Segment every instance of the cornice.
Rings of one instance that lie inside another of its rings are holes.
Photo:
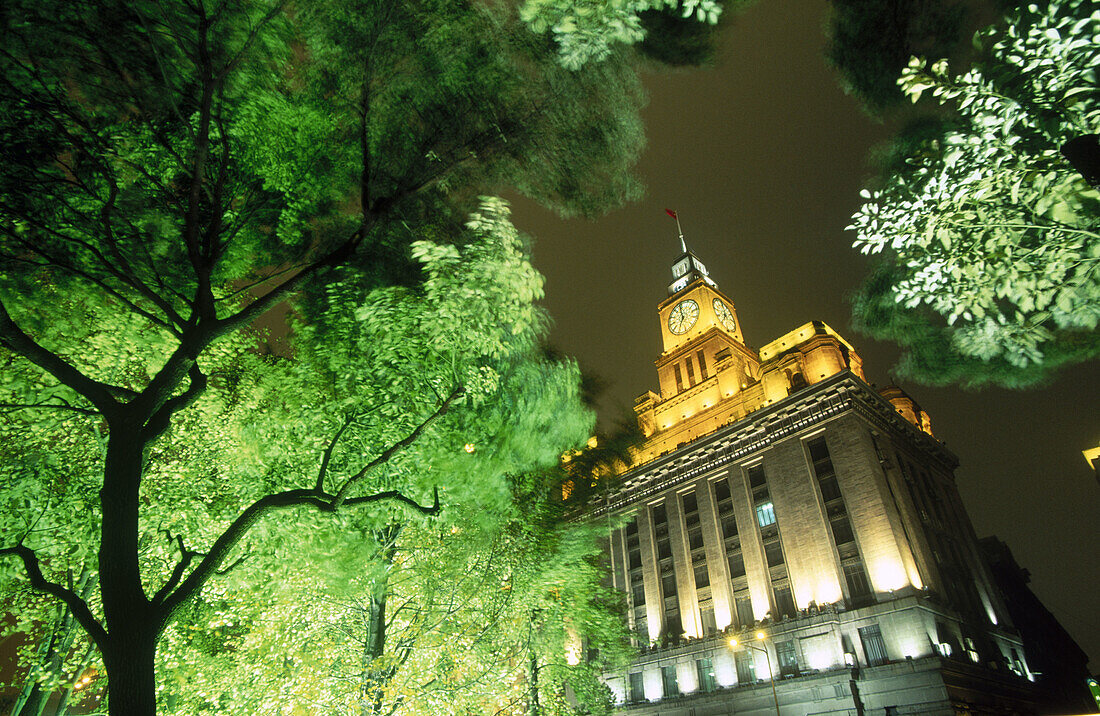
[[[787,438],[816,428],[848,412],[855,413],[882,432],[906,439],[915,447],[950,471],[958,464],[957,458],[941,443],[918,429],[899,415],[892,404],[861,379],[846,370],[806,387],[777,403],[760,409],[738,421],[727,425],[625,473],[617,489],[607,494],[601,504],[591,506],[587,514],[596,516],[622,509],[707,474],[744,460]]]

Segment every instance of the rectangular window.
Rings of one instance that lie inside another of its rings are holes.
[[[845,576],[850,595],[853,601],[859,603],[867,603],[872,595],[871,588],[864,568],[862,563],[848,564],[844,568]]]
[[[733,579],[744,576],[746,573],[742,551],[738,550],[734,553],[729,554],[727,559],[730,572],[730,577]]]
[[[657,544],[658,550],[658,559],[662,560],[671,558],[671,551],[670,542],[666,534],[663,538],[659,539]]]
[[[629,701],[635,703],[645,701],[643,676],[642,672],[634,672],[629,675],[630,688],[629,695]]]
[[[695,661],[699,687],[699,690],[703,692],[709,692],[714,690],[717,686],[712,659],[708,658],[702,658]]]
[[[662,584],[664,596],[665,598],[672,597],[677,595],[677,588],[675,574],[667,574],[662,577]]]
[[[746,592],[744,596],[737,596],[735,601],[738,625],[744,627],[754,623],[754,614],[751,599]]]
[[[697,528],[690,530],[688,534],[689,543],[689,547],[692,551],[703,547],[704,545],[702,533],[701,529],[697,527]]]
[[[678,393],[684,389],[683,379],[681,371],[679,364],[674,364],[674,374],[676,386]]]
[[[715,498],[717,502],[722,502],[731,499],[731,494],[727,478],[718,479],[714,484]]]
[[[774,588],[774,595],[776,608],[779,614],[788,617],[793,617],[797,614],[791,590],[789,586],[783,586]]]
[[[735,517],[733,514],[728,514],[722,518],[721,524],[724,538],[729,539],[738,536],[738,530]]]
[[[712,634],[717,632],[717,626],[713,608],[707,607],[709,608],[702,608],[700,612],[701,616],[701,622],[704,635]]]
[[[688,356],[685,361],[689,384],[693,387],[696,383],[696,378],[694,370],[692,361],[690,356]]]
[[[779,540],[775,540],[764,545],[767,564],[769,568],[778,566],[784,564],[784,556],[782,547]]]
[[[683,495],[682,502],[685,515],[688,515],[692,513],[697,513],[698,509],[697,498],[693,491]]]
[[[874,666],[887,663],[889,659],[886,650],[886,646],[879,625],[876,624],[865,627],[859,628],[858,632],[862,643],[867,660],[869,665]]]
[[[666,616],[666,634],[670,637],[677,643],[683,634],[683,628],[680,614],[677,609],[676,611],[670,611]]]
[[[654,506],[652,514],[654,525],[658,526],[667,524],[667,512],[663,504]]]
[[[676,675],[676,669],[675,665],[661,667],[662,675],[663,691],[665,697],[674,697],[680,695]]]
[[[756,513],[759,526],[764,527],[775,524],[776,520],[773,503],[771,501],[761,504],[756,507]]]
[[[799,674],[799,668],[794,641],[790,640],[775,643],[780,676],[791,676]]]
[[[748,472],[750,487],[755,488],[767,485],[766,484],[766,476],[762,465],[757,465],[748,469]]]
[[[697,357],[700,369],[700,373],[703,380],[707,379],[708,376],[704,352],[700,349],[697,353]]]
[[[743,684],[749,684],[756,681],[755,671],[755,667],[751,650],[744,649],[739,651],[735,652],[735,661],[738,683]]]
[[[694,572],[696,587],[700,589],[709,586],[709,575],[706,563],[704,563],[696,566]]]
[[[645,592],[643,586],[638,586],[633,588],[632,592],[633,596],[633,601],[635,606],[640,606],[645,604]]]
[[[819,485],[821,490],[823,501],[827,503],[833,500],[841,499],[842,495],[835,475],[831,475],[827,477],[819,479]]]
[[[854,534],[849,519],[845,514],[831,520],[834,539],[837,546],[854,542]]]

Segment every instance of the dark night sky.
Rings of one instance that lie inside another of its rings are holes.
[[[671,263],[679,253],[674,222],[663,213],[666,206],[679,212],[686,237],[722,290],[734,301],[748,343],[756,348],[811,319],[824,320],[851,341],[862,355],[868,380],[884,386],[899,353],[894,346],[869,340],[852,330],[847,297],[867,270],[867,260],[851,248],[852,234],[843,230],[859,202],[858,191],[868,174],[867,149],[888,137],[888,128],[869,119],[839,88],[823,57],[824,0],[763,1],[726,24],[716,67],[648,77],[650,103],[645,113],[648,147],[639,168],[648,188],[646,198],[595,221],[561,219],[527,202],[514,203],[516,225],[535,237],[535,263],[547,278],[545,303],[556,321],[550,340],[608,383],[601,418],[608,422],[629,411],[635,396],[658,386],[653,362],[660,351],[656,304],[665,297]],[[955,477],[979,536],[997,534],[1032,575],[1032,588],[1096,663],[1100,662],[1100,558],[1100,489],[1080,451],[1100,442],[1100,371],[1095,363],[1067,371],[1047,388],[1024,391],[937,388],[901,383],[931,416],[934,432],[961,460]]]

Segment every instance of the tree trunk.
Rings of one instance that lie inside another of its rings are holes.
[[[103,656],[108,680],[108,712],[110,716],[156,716],[155,676],[154,663],[158,634],[150,632],[142,642],[117,642],[112,639],[111,647],[107,649]]]
[[[110,716],[156,716],[154,663],[157,641],[163,626],[163,613],[146,597],[141,581],[139,561],[139,490],[142,474],[145,442],[140,424],[133,420],[118,419],[111,424],[105,465],[104,482],[100,494],[102,510],[101,544],[98,556],[101,592],[107,633],[106,643],[101,645],[108,682],[108,705]]]
[[[538,689],[538,675],[539,667],[537,655],[534,649],[531,649],[529,659],[529,707],[528,712],[529,716],[539,716],[540,708]]]
[[[401,524],[391,524],[373,534],[380,548],[379,556],[386,565],[381,579],[370,596],[365,613],[365,634],[362,657],[360,680],[360,716],[380,716],[385,713],[383,706],[385,691],[396,671],[391,666],[380,670],[375,664],[385,654],[386,639],[386,610],[389,587],[388,576],[396,555],[396,540],[402,529]]]

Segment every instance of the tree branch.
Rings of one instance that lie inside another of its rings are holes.
[[[321,464],[318,473],[315,485],[315,490],[321,493],[324,489],[324,482],[334,449],[338,441],[342,435],[354,420],[354,413],[349,413],[343,424],[338,430],[330,441],[323,452]]]
[[[70,610],[85,630],[102,650],[106,643],[108,634],[92,613],[85,601],[73,591],[60,584],[47,580],[42,572],[38,558],[34,551],[22,544],[13,547],[0,549],[0,556],[9,555],[17,556],[22,560],[32,588],[51,595],[61,600]]]
[[[89,378],[59,356],[40,345],[18,327],[9,314],[2,300],[0,300],[0,342],[9,349],[27,359],[88,400],[104,415],[112,414],[119,404],[114,397],[112,387]]]
[[[11,403],[0,403],[0,409],[8,409],[12,410],[25,409],[44,409],[65,410],[84,415],[97,417],[102,415],[98,411],[64,404],[42,403],[33,404]]]
[[[334,512],[338,509],[334,495],[310,489],[295,489],[265,496],[254,502],[236,518],[215,542],[200,562],[172,593],[162,595],[163,587],[158,594],[162,618],[166,620],[187,600],[193,596],[218,570],[221,563],[231,549],[236,546],[256,521],[268,513],[282,509],[304,506],[310,506],[324,512]],[[359,505],[391,500],[403,503],[428,516],[439,514],[441,508],[437,487],[435,488],[433,505],[426,507],[396,490],[345,500],[346,505]]]
[[[180,534],[174,537],[166,530],[169,543],[176,542],[181,555],[180,561],[176,564],[170,577],[158,592],[153,596],[151,603],[155,605],[161,602],[178,584],[187,568],[196,556],[203,556],[199,552],[187,549]]]
[[[348,491],[371,470],[378,465],[387,461],[397,452],[412,444],[426,429],[429,425],[446,412],[456,399],[464,395],[463,387],[458,387],[451,394],[432,414],[421,423],[405,438],[392,445],[367,464],[358,472],[346,481],[336,494],[334,501],[333,508],[337,508],[345,501]]]
[[[156,439],[168,429],[172,415],[192,404],[206,389],[208,382],[207,377],[201,370],[197,364],[193,364],[189,371],[190,384],[185,392],[166,401],[149,419],[145,426],[145,433],[149,441]]]

